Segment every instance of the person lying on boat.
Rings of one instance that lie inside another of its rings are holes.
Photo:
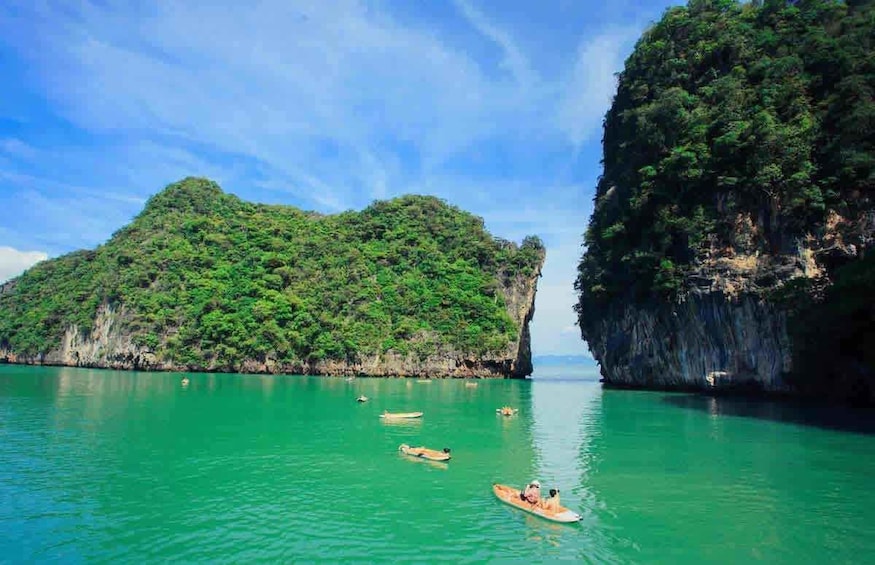
[[[561,506],[560,502],[559,489],[549,489],[549,497],[543,501],[542,508],[549,511],[556,512],[558,511],[560,506]]]
[[[409,453],[418,457],[425,457],[428,451],[435,452],[423,446],[415,447],[408,446],[407,444],[402,444],[401,448],[402,450],[406,449],[408,453]],[[451,449],[446,447],[445,447],[439,452],[448,455],[451,453]]]
[[[532,480],[524,489],[521,494],[521,498],[526,501],[533,505],[539,504],[540,500],[540,482],[537,480]]]

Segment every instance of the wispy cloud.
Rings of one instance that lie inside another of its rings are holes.
[[[31,231],[30,243],[45,249],[52,255],[72,248],[93,247],[105,241],[110,234],[132,219],[146,200],[126,193],[96,190],[33,175],[0,171],[0,187],[11,186],[0,191],[0,209],[16,209],[18,213],[6,217],[4,221],[8,231]]]
[[[558,119],[559,126],[574,146],[578,147],[599,131],[605,111],[609,105],[616,89],[615,72],[622,68],[623,58],[639,33],[636,28],[630,27],[609,31],[590,39],[583,40],[578,47],[576,60],[567,80],[563,86],[563,93],[559,108]]]
[[[0,283],[19,275],[27,269],[35,264],[48,258],[48,256],[45,252],[37,251],[20,251],[11,247],[4,246],[0,246]]]
[[[500,66],[513,74],[515,84],[493,76],[467,54],[447,45],[432,31],[400,26],[388,15],[355,2],[319,2],[291,7],[286,2],[268,1],[256,5],[197,3],[160,4],[146,13],[118,12],[102,4],[84,2],[43,13],[36,30],[45,44],[34,56],[48,95],[69,120],[94,133],[159,138],[164,145],[195,144],[259,161],[267,176],[279,177],[303,189],[301,199],[357,205],[362,198],[389,195],[391,186],[402,186],[423,171],[436,172],[446,160],[480,143],[499,138],[524,143],[518,132],[543,132],[551,123],[557,133],[565,131],[577,142],[597,129],[609,96],[616,55],[615,35],[605,36],[582,50],[569,85],[563,75],[540,80],[512,38],[466,0],[455,3],[468,22],[502,50]],[[406,145],[415,158],[389,179],[392,158]],[[544,108],[561,107],[555,118],[545,120]]]
[[[480,33],[498,46],[502,52],[501,67],[509,71],[517,83],[524,86],[529,86],[534,82],[535,78],[533,71],[526,58],[510,35],[488,19],[484,14],[475,8],[469,0],[455,0],[454,3],[467,21]]]
[[[71,121],[95,133],[121,133],[170,137],[258,160],[268,172],[309,188],[318,188],[319,200],[355,200],[360,192],[370,192],[365,179],[398,144],[410,143],[423,160],[436,163],[480,136],[480,132],[494,114],[483,101],[500,98],[469,58],[446,47],[431,34],[397,26],[392,20],[355,2],[315,3],[292,9],[284,2],[262,2],[256,6],[183,3],[157,8],[149,14],[117,13],[87,2],[78,10],[56,10],[48,19],[51,29],[41,30],[49,43],[39,61],[48,82],[65,88],[47,91]],[[365,172],[355,160],[365,147],[371,156]]]
[[[0,139],[0,152],[8,157],[18,158],[24,160],[32,160],[36,154],[36,152],[34,148],[18,139],[14,138],[6,138],[4,139]]]

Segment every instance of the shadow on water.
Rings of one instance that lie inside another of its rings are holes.
[[[733,416],[773,421],[868,435],[875,435],[875,413],[857,408],[837,405],[820,405],[801,401],[760,399],[741,396],[715,396],[700,394],[669,394],[662,397],[663,402],[676,407],[702,411],[713,416]]]

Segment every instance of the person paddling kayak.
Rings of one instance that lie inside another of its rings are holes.
[[[559,492],[561,492],[557,489],[549,489],[549,497],[543,501],[542,506],[544,509],[552,512],[556,512],[561,506]]]

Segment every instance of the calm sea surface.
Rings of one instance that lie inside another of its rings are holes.
[[[547,368],[530,381],[490,381],[468,388],[464,382],[272,376],[190,374],[191,383],[183,389],[180,374],[136,373],[0,365],[0,562],[110,562],[393,561],[414,562],[549,561],[567,559],[589,562],[645,563],[752,562],[785,563],[871,562],[875,556],[875,424],[864,416],[781,404],[642,392],[605,391],[591,378],[572,378],[570,370]],[[561,489],[563,503],[585,516],[580,524],[557,526],[498,503],[490,491],[493,481],[519,485],[534,477]],[[407,458],[396,451],[401,443],[453,448],[453,460],[445,465]],[[391,424],[377,418],[383,409],[425,411],[422,421]],[[520,408],[518,416],[505,419],[494,412],[503,404]],[[368,404],[354,402],[359,393],[372,397]]]

